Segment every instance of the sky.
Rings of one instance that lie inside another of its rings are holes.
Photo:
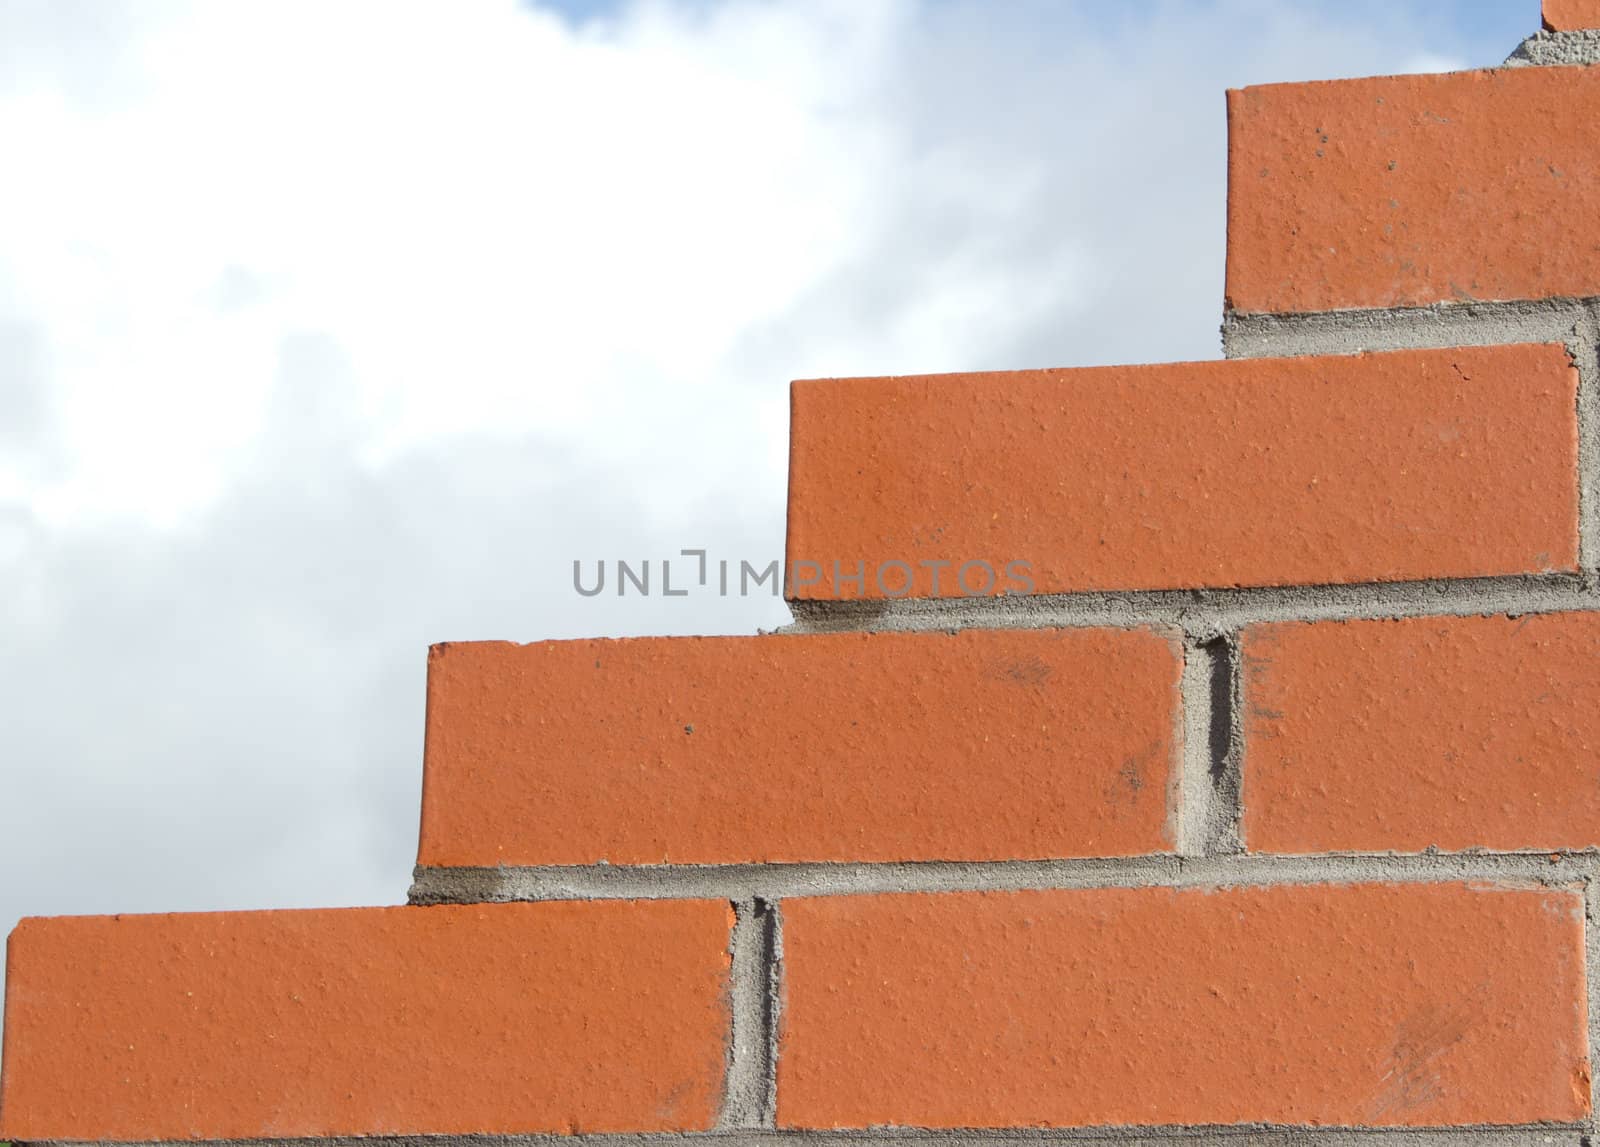
[[[416,850],[427,645],[447,640],[756,632],[789,620],[773,596],[579,596],[572,564],[670,558],[687,548],[761,565],[782,555],[789,379],[1216,358],[1222,289],[1226,88],[1252,83],[1492,66],[1538,26],[1537,0],[1062,0],[696,0],[519,2],[0,0],[0,601],[0,932],[25,915],[402,903]]]

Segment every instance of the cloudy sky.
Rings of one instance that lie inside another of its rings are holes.
[[[687,547],[762,564],[781,554],[789,378],[1218,357],[1223,244],[1224,88],[1250,83],[1493,65],[1537,26],[1537,0],[1059,0],[747,0],[164,3],[160,0],[0,0],[0,735],[0,931],[25,914],[393,903],[403,900],[416,847],[426,646],[439,640],[752,631],[788,620],[773,597],[583,598],[572,591],[572,561],[661,559]]]

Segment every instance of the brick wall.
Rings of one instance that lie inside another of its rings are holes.
[[[0,1135],[23,1141],[284,1140],[323,1137],[690,1135],[837,1144],[840,1131],[940,1142],[1057,1133],[1174,1143],[1229,1132],[1255,1143],[1590,1144],[1595,878],[1600,869],[1600,240],[1600,68],[1600,3],[1546,0],[1544,26],[1498,71],[1267,86],[1231,92],[1225,362],[795,383],[788,535],[794,628],[768,637],[440,645],[431,651],[420,847],[411,904],[400,908],[25,920],[9,938]]]

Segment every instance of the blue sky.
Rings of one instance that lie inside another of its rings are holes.
[[[1539,27],[1539,0],[1413,0],[1409,3],[1395,3],[1390,0],[1278,0],[1279,4],[1381,29],[1394,23],[1398,14],[1419,31],[1426,50],[1461,58],[1474,68],[1498,64],[1521,39]],[[1162,0],[1012,0],[1013,18],[1030,20],[1039,27],[1046,41],[1049,28],[1071,29],[1084,19],[1141,25],[1157,17],[1166,5]],[[613,18],[628,7],[628,0],[526,0],[532,6],[545,8],[578,25]],[[948,5],[971,5],[975,0],[935,0]]]

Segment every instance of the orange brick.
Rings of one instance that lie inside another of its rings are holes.
[[[940,594],[955,594],[948,570],[979,560],[999,571],[1017,559],[1029,563],[1034,592],[1053,592],[1343,583],[1573,570],[1577,562],[1576,374],[1561,346],[1520,345],[1315,358],[1241,360],[1112,368],[798,382],[794,384],[787,551],[791,563],[816,562],[824,576],[794,591],[800,599],[861,596],[831,573],[902,560],[915,573],[914,596],[933,594],[934,559],[948,563]],[[864,597],[896,597],[900,584],[892,572],[883,588],[869,577]]]
[[[1582,897],[1577,891],[1474,886],[1369,884],[1173,890],[1165,888],[841,897],[785,902],[782,1034],[778,1064],[778,1122],[788,1128],[860,1128],[887,1124],[930,1128],[1263,1123],[1300,1125],[1419,1126],[1579,1120],[1589,1112]]]
[[[1600,0],[1542,0],[1542,20],[1544,28],[1554,31],[1567,31],[1600,28]]]
[[[730,911],[722,902],[616,902],[27,919],[11,934],[8,955],[0,1137],[17,1140],[275,1139],[313,1136],[698,1130],[711,1127],[720,1101],[728,1020],[724,1000]]]
[[[421,865],[730,863],[766,861],[988,860],[1115,855],[1171,850],[1169,792],[1177,777],[1179,646],[1177,635],[1145,630],[1082,629],[570,641],[534,644],[470,643],[436,647],[430,659]]]
[[[1245,842],[1252,850],[1291,853],[1444,849],[1550,850],[1600,847],[1600,613],[1563,613],[1522,617],[1433,617],[1399,620],[1274,624],[1248,628],[1242,636],[1245,743],[1243,789]]]
[[[1600,68],[1532,67],[1515,69],[1253,87],[1228,93],[1229,151],[1227,306],[1241,312],[1302,312],[1473,301],[1600,295]]]

